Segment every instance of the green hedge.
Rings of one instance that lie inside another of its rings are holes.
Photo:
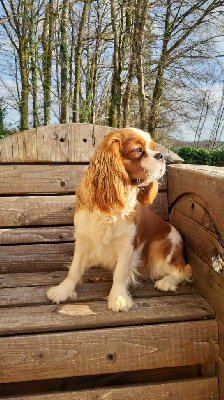
[[[182,158],[184,159],[185,163],[192,164],[207,165],[224,167],[224,149],[212,150],[201,149],[197,149],[190,147],[183,147],[178,150],[178,155]]]

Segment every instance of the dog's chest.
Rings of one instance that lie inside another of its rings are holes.
[[[91,265],[100,265],[105,267],[114,268],[116,264],[118,254],[128,247],[133,252],[133,240],[136,232],[136,228],[135,224],[129,223],[124,219],[118,216],[111,216],[105,215],[97,211],[91,212],[91,213],[85,210],[82,210],[75,215],[75,238],[81,240],[89,255]]]

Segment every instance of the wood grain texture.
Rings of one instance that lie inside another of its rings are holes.
[[[30,333],[74,330],[98,328],[103,327],[112,327],[125,326],[178,321],[200,320],[214,318],[214,312],[210,306],[206,303],[200,295],[180,296],[176,297],[168,296],[146,299],[137,299],[135,302],[135,307],[127,313],[111,313],[107,308],[107,302],[91,302],[55,305],[35,306],[18,307],[2,308],[0,314],[0,335],[8,335],[22,333]]]
[[[56,284],[58,283],[66,277],[66,271],[42,271],[42,272],[22,273],[0,274],[0,286],[1,288],[5,287],[10,288],[10,287],[41,286]],[[83,277],[83,282],[112,282],[112,273],[108,270],[98,267],[93,267],[86,272]],[[192,290],[194,290],[192,286],[188,285],[187,287],[193,294]]]
[[[220,358],[218,363],[217,366],[217,373],[219,380],[219,392],[220,396],[219,398],[220,400],[224,399],[224,360]]]
[[[162,324],[106,329],[87,330],[75,332],[27,335],[0,338],[1,357],[0,362],[0,382],[22,381],[97,374],[158,368],[214,362],[218,361],[218,335],[217,324],[215,320],[208,320],[169,324]]]
[[[40,394],[44,395],[48,393],[85,390],[90,390],[100,388],[120,386],[145,384],[168,381],[166,380],[194,379],[199,377],[198,372],[198,365],[192,365],[190,366],[181,366],[169,368],[163,368],[155,369],[123,372],[119,372],[112,374],[102,374],[90,376],[63,378],[38,381],[5,383],[0,385],[0,394],[2,397],[9,396]]]
[[[107,134],[114,129],[110,127],[100,126],[96,126],[89,124],[70,124],[69,131],[69,158],[70,162],[89,162],[96,148],[102,140]]]
[[[224,249],[217,236],[213,235],[215,234],[206,229],[200,224],[196,222],[187,215],[180,212],[175,206],[170,213],[170,223],[176,227],[182,236],[184,240],[185,245],[191,249],[202,261],[206,263],[212,268],[212,257],[217,254],[219,254],[224,258]]]
[[[202,378],[153,384],[139,385],[135,385],[124,387],[117,387],[99,388],[92,390],[75,391],[69,392],[38,395],[34,397],[33,396],[13,397],[8,398],[8,400],[44,400],[42,399],[51,400],[70,400],[74,399],[79,400],[128,400],[135,400],[138,398],[146,400],[219,400],[218,389],[218,380],[216,376],[211,378]]]
[[[36,165],[10,164],[8,165],[0,165],[0,175],[1,177],[0,194],[24,194],[57,193],[74,193],[79,185],[87,166],[81,165],[68,164],[66,165],[56,164]]]
[[[8,162],[12,163],[17,162],[37,162],[37,129],[32,129],[27,131],[15,133],[6,137],[0,141],[0,162]]]
[[[51,303],[47,300],[46,295],[47,289],[52,285],[60,283],[67,275],[67,271],[56,271],[52,273],[52,283],[48,286],[46,283],[46,278],[44,277],[42,283],[36,284],[30,281],[30,286],[26,286],[27,282],[21,282],[24,274],[5,274],[6,279],[0,277],[0,285],[1,289],[0,294],[0,305],[5,307],[10,306],[18,306],[36,304],[47,304]],[[112,286],[112,282],[98,282],[96,283],[88,282],[77,288],[78,297],[76,301],[79,301],[106,300]],[[191,286],[179,286],[177,292],[161,292],[154,288],[153,283],[143,283],[137,287],[130,287],[130,290],[134,298],[142,298],[161,297],[165,295],[174,296],[191,294],[195,294],[195,289]],[[11,287],[2,287],[5,279],[7,283],[10,279],[10,275],[20,275],[17,286]],[[65,272],[63,277],[59,278],[60,272]],[[19,281],[21,286],[19,288]],[[50,274],[44,273],[49,276]]]
[[[7,244],[23,244],[57,242],[55,243],[62,242],[70,242],[74,241],[74,226],[58,226],[56,227],[49,227],[31,228],[27,227],[25,228],[16,228],[0,229],[0,244],[4,245]],[[1,248],[0,251],[1,254]]]
[[[66,164],[39,164],[35,165],[17,164],[9,164],[5,165],[0,165],[0,173],[1,179],[0,194],[9,195],[22,194],[67,193],[74,193],[80,184],[87,167],[86,165]],[[161,184],[160,189],[165,188],[166,182],[165,177]]]
[[[44,162],[89,162],[96,148],[105,136],[115,128],[97,125],[76,123],[77,124],[67,124],[43,126],[11,135],[5,138],[0,141],[0,162],[5,163]],[[173,163],[182,162],[182,159],[174,153],[164,148],[164,147],[156,143],[156,150],[164,153],[168,161]]]
[[[168,167],[169,188],[168,186],[169,207],[171,206],[184,195],[191,193],[193,193],[196,198],[197,195],[198,202],[202,207],[206,209],[220,236],[222,236],[224,232],[223,205],[224,193],[224,168],[218,167],[183,165],[173,166],[172,165]]]
[[[49,226],[73,224],[75,202],[75,198],[74,194],[67,195],[66,195],[24,196],[20,196],[0,197],[0,227],[27,226]]]
[[[67,194],[58,195],[14,196],[7,197],[9,196],[0,197],[0,227],[8,227],[12,228],[14,226],[48,226],[69,225],[73,224],[75,205],[75,198],[74,194],[67,195]],[[168,219],[168,207],[167,192],[159,192],[155,199],[151,208],[159,215],[165,219]],[[1,236],[0,239],[0,244],[5,243],[1,241]]]
[[[211,305],[215,311],[217,316],[220,320],[224,322],[224,309],[222,300],[224,295],[224,279],[216,273],[205,263],[187,247],[186,252],[188,260],[190,261],[192,266],[193,272],[194,285],[196,289],[207,301]]]
[[[55,125],[38,127],[36,132],[37,160],[33,161],[44,162],[69,162],[68,156],[69,148],[69,124],[62,124],[60,125]],[[25,158],[23,157],[20,161],[21,161]]]
[[[0,270],[1,273],[24,272],[31,272],[55,270],[67,269],[70,265],[73,257],[74,249],[74,243],[54,243],[50,244],[46,243],[46,244],[15,245],[9,246],[11,245],[0,246],[0,255],[1,259]]]

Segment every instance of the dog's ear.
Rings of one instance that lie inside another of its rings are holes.
[[[159,182],[155,181],[146,186],[141,187],[137,195],[137,200],[143,205],[147,205],[152,204],[158,192],[158,183]]]
[[[127,188],[129,180],[128,175],[123,164],[120,151],[121,143],[121,139],[119,135],[115,133],[108,135],[96,151],[91,161],[84,178],[84,182],[81,188],[80,187],[82,193],[78,192],[78,198],[82,203],[81,194],[83,199],[88,195],[89,208],[97,208],[101,210],[101,212],[109,213],[113,210],[123,209],[127,201]]]

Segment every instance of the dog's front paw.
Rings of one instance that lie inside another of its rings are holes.
[[[59,303],[68,299],[68,298],[73,299],[77,298],[77,294],[74,290],[74,285],[72,282],[64,280],[62,283],[55,287],[51,287],[47,292],[47,295],[48,299],[55,303],[59,304]]]
[[[177,287],[173,282],[171,278],[170,280],[167,276],[161,279],[156,281],[155,284],[155,288],[156,288],[161,291],[176,291]]]
[[[124,312],[128,312],[134,305],[134,303],[131,297],[132,296],[126,295],[116,295],[118,296],[109,295],[108,300],[108,309],[109,309],[115,312],[123,311]]]

